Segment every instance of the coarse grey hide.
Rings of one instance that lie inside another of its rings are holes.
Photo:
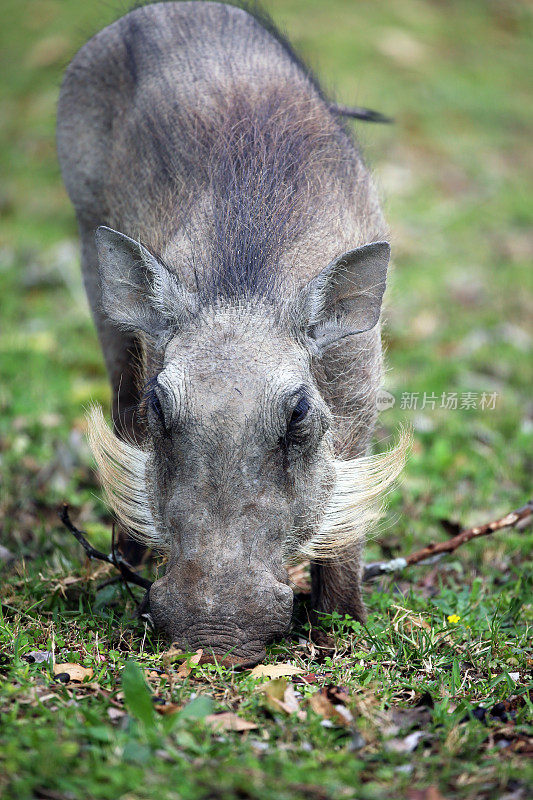
[[[124,547],[133,539],[166,554],[166,572],[149,590],[150,613],[156,625],[174,642],[232,664],[253,664],[263,657],[266,644],[289,630],[294,600],[286,567],[303,557],[311,559],[313,610],[347,612],[364,621],[360,557],[364,534],[379,514],[379,498],[401,470],[407,441],[379,456],[368,455],[381,376],[380,312],[390,254],[386,228],[368,171],[351,136],[335,116],[315,79],[268,20],[233,6],[206,2],[168,2],[139,7],[97,34],[76,54],[64,77],[58,109],[58,149],[63,177],[77,215],[81,242],[83,276],[113,390],[113,431],[97,406],[89,414],[89,438],[110,504],[121,523]]]

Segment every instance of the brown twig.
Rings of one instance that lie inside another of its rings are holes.
[[[475,538],[488,535],[505,528],[515,527],[520,523],[524,522],[533,516],[533,499],[519,509],[510,513],[499,519],[485,524],[466,529],[450,539],[442,542],[432,543],[404,558],[402,557],[383,562],[378,562],[366,565],[363,574],[363,580],[367,581],[380,575],[399,572],[409,566],[423,562],[429,559],[434,560],[446,554],[454,552],[458,547]]]
[[[69,515],[68,505],[64,503],[59,513],[61,521],[83,547],[87,556],[92,559],[104,561],[114,566],[119,570],[124,580],[147,589],[151,588],[152,582],[134,572],[114,548],[112,554],[107,554],[94,548],[86,538],[85,533],[76,528],[71,521]]]
[[[121,572],[122,577],[124,577],[123,573],[121,569],[120,564],[124,562],[120,554],[117,550],[116,545],[116,539],[115,522],[112,525],[112,537],[111,554],[112,562],[116,568]],[[132,600],[136,603],[136,599],[131,589],[127,580],[125,580],[125,586]]]
[[[433,543],[410,555],[406,560],[409,565],[418,563],[434,555],[454,552],[458,547],[474,538],[488,535],[504,528],[515,527],[519,523],[528,519],[533,515],[533,501],[530,501],[522,507],[495,521],[480,526],[476,526],[462,531],[451,539],[447,541],[438,543]]]

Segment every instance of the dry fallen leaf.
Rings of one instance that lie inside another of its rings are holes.
[[[256,724],[243,719],[236,714],[230,711],[208,715],[205,719],[206,724],[207,724],[215,730],[228,730],[241,732],[259,728]]]
[[[294,665],[287,663],[283,663],[279,664],[259,664],[250,671],[250,675],[253,677],[267,677],[271,679],[276,679],[285,676],[299,675],[304,673],[304,670]]]
[[[336,713],[333,705],[329,699],[320,692],[315,693],[309,699],[309,705],[317,714],[327,719],[336,718]]]
[[[167,670],[171,670],[172,661],[176,659],[183,660],[176,672],[175,677],[182,679],[186,678],[192,672],[192,668],[200,663],[203,654],[203,650],[197,650],[193,655],[188,655],[173,644],[169,649],[162,654],[162,661]]]
[[[287,687],[287,681],[281,678],[272,680],[260,687],[260,691],[265,694],[265,705],[272,711],[279,711],[280,707],[279,703],[283,701],[284,694]]]
[[[53,670],[55,676],[66,674],[69,676],[69,681],[74,682],[81,682],[86,678],[90,678],[93,676],[93,672],[92,668],[87,668],[77,664],[67,662],[63,663],[55,663]]]
[[[284,680],[280,678],[270,681],[261,687],[261,691],[265,696],[266,706],[272,711],[277,712],[282,711],[287,714],[297,713],[299,719],[305,719],[305,714],[301,709],[293,687]]]
[[[339,703],[334,705],[328,697],[323,689],[310,697],[309,704],[313,711],[325,719],[337,724],[348,726],[353,722],[353,717],[349,709]]]
[[[176,675],[179,678],[186,678],[192,671],[192,667],[198,665],[201,659],[203,654],[203,650],[199,648],[196,653],[188,658],[184,663],[180,665]]]
[[[279,701],[282,708],[289,714],[296,713],[298,718],[303,722],[306,718],[306,714],[301,708],[293,686],[289,684],[285,690],[282,701]]]
[[[306,673],[299,676],[295,676],[294,683],[300,683],[308,685],[313,684],[318,682],[319,676],[315,673]],[[325,673],[322,677],[328,677],[331,673]]]

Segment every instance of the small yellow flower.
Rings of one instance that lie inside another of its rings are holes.
[[[455,624],[458,623],[461,618],[461,617],[455,614],[452,614],[447,617],[449,623]]]

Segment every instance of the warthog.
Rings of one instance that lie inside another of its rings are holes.
[[[265,644],[289,629],[294,598],[286,570],[292,558],[311,558],[313,609],[366,618],[361,591],[361,549],[365,531],[376,515],[376,499],[400,472],[404,443],[379,457],[367,456],[381,374],[380,312],[389,258],[386,228],[371,178],[352,139],[315,80],[269,21],[235,7],[214,2],[158,3],[136,9],[98,33],[75,55],[62,84],[58,115],[58,151],[65,184],[76,211],[81,241],[83,275],[113,390],[113,432],[97,407],[89,415],[89,438],[109,501],[123,528],[137,540],[168,555],[166,574],[154,583],[149,594],[150,613],[156,625],[183,648],[203,648],[234,664],[253,664],[263,657]]]

